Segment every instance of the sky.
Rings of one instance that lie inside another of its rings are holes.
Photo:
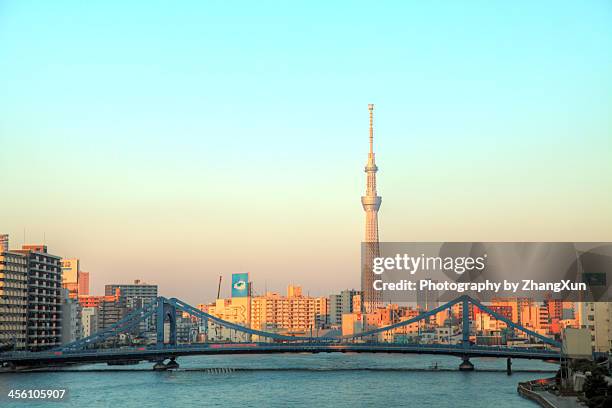
[[[53,254],[81,259],[82,268],[90,272],[93,293],[102,293],[104,284],[142,280],[159,284],[161,294],[199,303],[215,298],[219,274],[224,276],[222,295],[228,296],[231,272],[250,272],[256,294],[269,290],[284,292],[288,283],[302,284],[305,294],[322,295],[359,286],[359,244],[364,234],[364,214],[359,201],[365,189],[364,167],[368,149],[368,103],[375,103],[375,140],[379,193],[383,198],[379,219],[381,241],[612,241],[612,3],[606,0],[568,1],[416,1],[346,2],[108,1],[0,1],[0,232],[11,234],[11,246],[44,242]]]

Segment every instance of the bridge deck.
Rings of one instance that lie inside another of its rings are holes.
[[[0,362],[7,363],[17,366],[42,366],[76,364],[102,363],[124,361],[158,361],[166,358],[193,355],[252,354],[293,353],[326,353],[331,352],[354,353],[391,353],[440,354],[460,356],[535,359],[549,360],[559,358],[559,351],[547,349],[476,346],[463,347],[459,345],[420,345],[381,343],[289,343],[285,344],[263,343],[215,343],[207,344],[133,348],[71,351],[55,352],[25,352],[7,353],[0,355]]]
[[[143,308],[133,310],[120,320],[99,332],[49,351],[41,352],[16,352],[0,354],[0,362],[2,366],[30,368],[76,364],[136,362],[143,361],[162,361],[168,358],[190,355],[251,354],[286,353],[321,353],[332,352],[355,353],[400,353],[443,354],[464,357],[489,357],[551,360],[559,358],[561,343],[521,326],[476,300],[465,295],[416,316],[390,325],[336,338],[314,337],[297,337],[257,330],[224,320],[196,308],[178,299],[159,297]],[[371,341],[386,332],[393,333],[410,325],[430,318],[441,311],[450,310],[457,304],[462,304],[461,329],[461,345],[385,343]],[[534,339],[543,346],[535,348],[484,346],[477,346],[470,343],[470,325],[469,316],[470,304],[506,324],[508,328],[524,333],[527,339]],[[242,343],[216,343],[177,345],[176,317],[179,311],[188,314],[204,323],[207,329],[210,323],[230,330],[230,334],[242,333],[250,338],[255,335],[260,342]],[[120,333],[129,333],[143,323],[155,318],[156,345],[147,347],[129,347],[118,349],[94,349]],[[167,319],[169,327],[168,340],[174,345],[164,345]],[[261,342],[263,338],[272,342]]]

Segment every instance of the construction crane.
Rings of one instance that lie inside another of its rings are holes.
[[[220,293],[222,281],[222,275],[219,276],[218,287],[217,295],[216,300],[220,299]],[[214,326],[215,331],[215,335],[217,339],[220,338],[220,327],[218,324]]]

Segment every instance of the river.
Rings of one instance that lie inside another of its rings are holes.
[[[519,381],[553,376],[557,365],[539,361],[513,360],[514,373],[510,376],[505,373],[506,359],[472,359],[477,372],[458,372],[459,359],[451,356],[380,354],[334,354],[200,356],[178,358],[181,368],[172,372],[153,372],[150,363],[116,368],[103,365],[93,365],[52,372],[0,374],[0,406],[26,408],[47,407],[105,407],[128,408],[163,407],[281,407],[306,406],[335,407],[397,407],[401,406],[422,407],[491,407],[500,408],[537,407],[534,403],[520,397],[515,390]],[[11,401],[6,395],[9,389],[59,389],[68,389],[67,398],[62,402],[36,401]]]

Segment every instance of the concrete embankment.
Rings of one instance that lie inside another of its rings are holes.
[[[544,379],[519,383],[517,390],[520,395],[537,403],[544,408],[573,408],[584,407],[584,405],[580,404],[576,398],[577,397],[565,396],[558,396],[548,391],[548,385],[555,381],[553,379]]]

